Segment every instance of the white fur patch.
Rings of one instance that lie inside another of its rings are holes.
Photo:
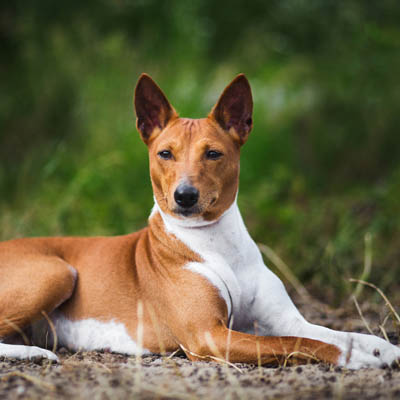
[[[230,266],[241,264],[241,252],[236,251],[233,245],[237,239],[235,236],[241,232],[231,227],[232,214],[235,213],[235,203],[228,209],[218,221],[205,221],[200,218],[183,220],[168,215],[162,212],[156,202],[152,212],[158,211],[162,217],[167,232],[171,233],[202,258],[204,262],[192,262],[183,267],[204,276],[213,286],[217,288],[221,297],[225,301],[228,311],[229,318],[233,310],[238,308],[240,303],[241,290],[236,277]]]
[[[141,348],[129,335],[125,327],[122,323],[114,321],[105,322],[101,322],[94,319],[88,319],[76,321],[67,320],[63,315],[52,315],[55,325],[59,345],[64,346],[72,350],[85,350],[89,351],[94,350],[102,350],[106,349],[115,352],[132,355],[141,354],[150,354],[149,350]]]

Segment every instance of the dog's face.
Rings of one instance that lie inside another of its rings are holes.
[[[159,206],[163,212],[178,218],[200,217],[207,221],[217,220],[234,201],[238,187],[240,147],[247,139],[252,127],[252,98],[250,86],[244,75],[239,75],[225,90],[207,118],[199,119],[180,118],[161,90],[148,75],[143,74],[138,81],[135,92],[135,104],[137,119],[137,127],[144,142],[149,146],[150,172],[154,195]]]

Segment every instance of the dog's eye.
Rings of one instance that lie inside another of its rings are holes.
[[[172,158],[172,153],[168,150],[163,150],[159,152],[158,151],[158,156],[163,159],[166,160],[168,160]]]
[[[221,152],[214,150],[210,150],[206,152],[206,158],[212,160],[216,160],[220,158],[223,154]]]

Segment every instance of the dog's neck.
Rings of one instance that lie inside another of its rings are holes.
[[[161,216],[165,227],[166,232],[172,234],[199,255],[203,258],[208,258],[212,255],[220,255],[232,267],[238,267],[253,260],[260,257],[257,246],[251,238],[245,226],[235,198],[235,200],[231,205],[222,215],[218,220],[212,221],[206,221],[200,218],[180,219],[164,213],[156,202],[152,211],[152,215],[158,212]]]

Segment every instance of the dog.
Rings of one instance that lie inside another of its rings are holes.
[[[142,73],[136,86],[134,99],[138,130],[149,151],[150,174],[155,203],[146,228],[125,236],[83,238],[75,237],[28,238],[0,242],[0,356],[22,359],[43,358],[57,361],[57,355],[42,347],[49,317],[52,321],[58,344],[73,350],[107,350],[127,354],[164,353],[182,349],[190,360],[228,360],[232,362],[271,364],[289,360],[300,363],[316,360],[353,369],[384,366],[400,359],[400,349],[376,336],[336,331],[307,322],[294,305],[280,280],[264,264],[259,249],[247,231],[237,205],[240,149],[251,133],[253,101],[249,82],[243,74],[238,75],[225,89],[207,117],[202,119],[180,118],[159,87],[148,75]],[[32,332],[33,342],[40,347],[15,344],[15,339],[29,326]]]

